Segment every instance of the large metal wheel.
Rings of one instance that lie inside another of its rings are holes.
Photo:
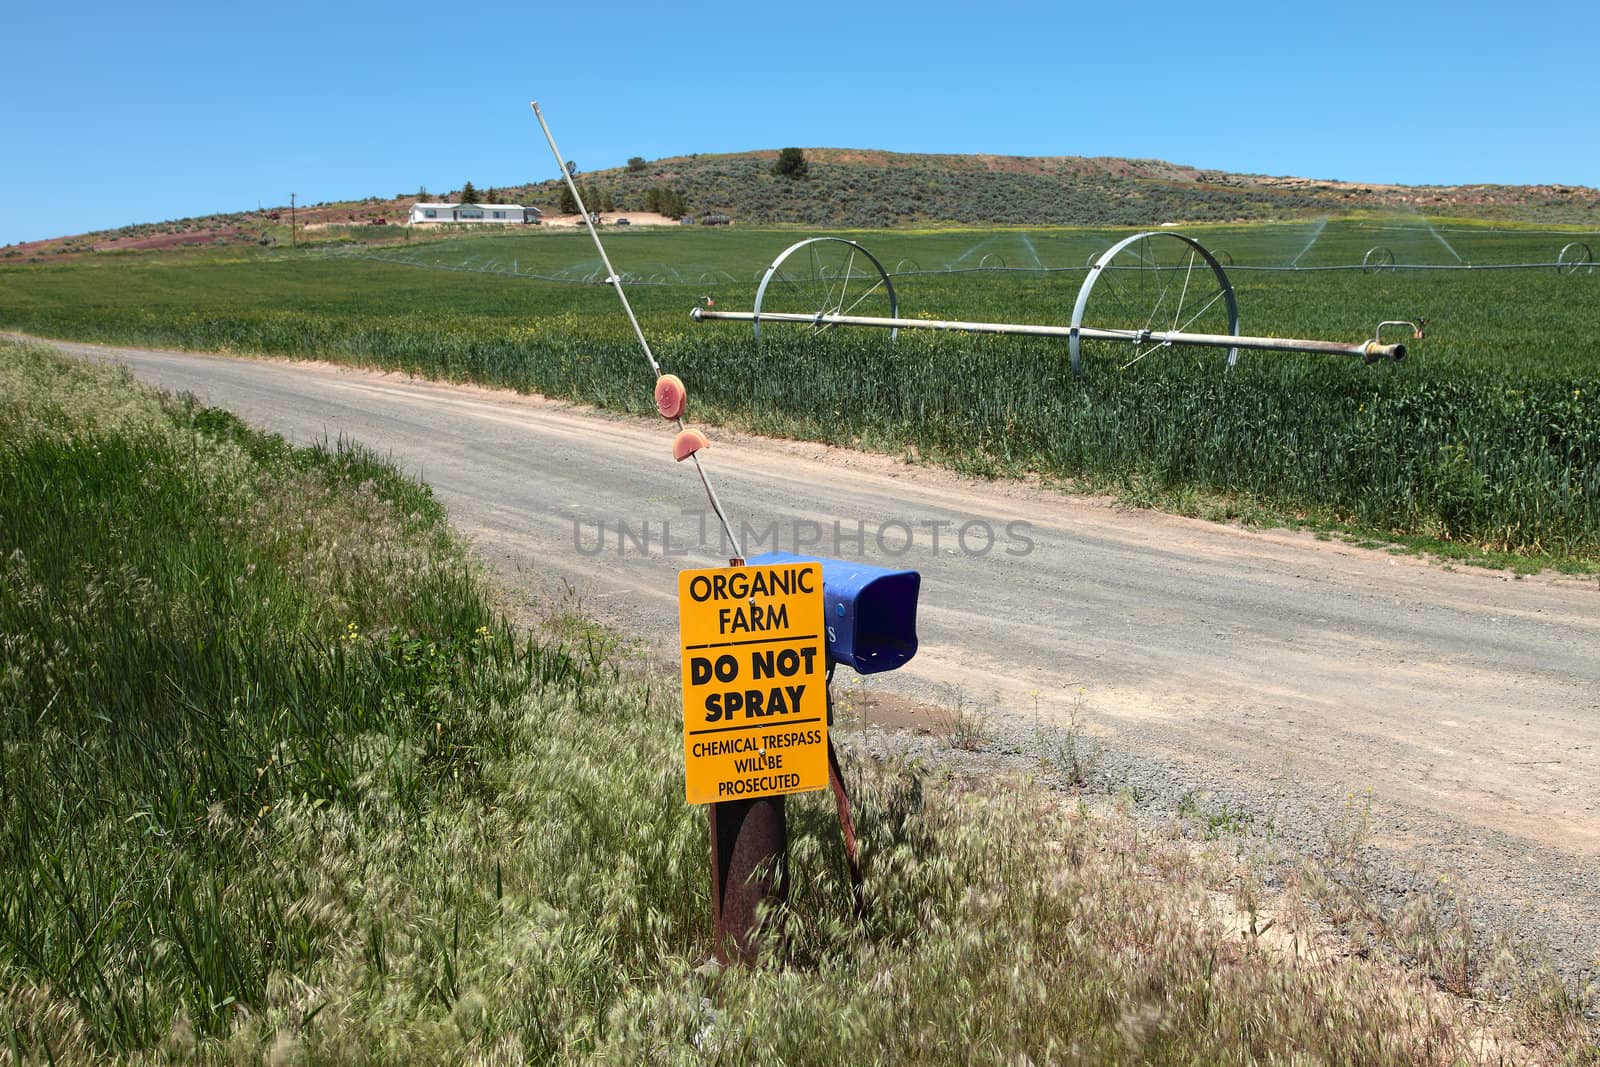
[[[860,244],[842,238],[820,237],[799,241],[782,252],[762,276],[756,296],[752,319],[755,337],[760,338],[762,313],[789,313],[813,315],[848,315],[897,318],[898,304],[891,280],[880,262]],[[804,327],[816,333],[831,328],[826,324],[816,323]]]
[[[1594,269],[1594,255],[1589,245],[1583,242],[1575,241],[1564,246],[1558,256],[1556,266],[1557,272],[1561,274],[1571,274],[1581,272],[1592,273]]]
[[[1238,337],[1239,319],[1234,291],[1219,261],[1197,241],[1176,232],[1159,231],[1136,234],[1115,244],[1096,259],[1080,287],[1070,323],[1069,353],[1073,374],[1079,374],[1083,352],[1115,354],[1124,369],[1159,351],[1191,347],[1146,336],[1151,333],[1174,332]],[[1116,341],[1081,337],[1080,329],[1133,331],[1133,337]],[[1227,348],[1226,364],[1231,368],[1237,360],[1238,348]]]
[[[1383,270],[1391,270],[1395,268],[1395,258],[1393,252],[1385,246],[1374,246],[1365,253],[1361,266],[1363,272],[1371,272]]]

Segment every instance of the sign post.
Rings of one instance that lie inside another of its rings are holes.
[[[842,582],[832,623],[824,624],[824,568],[817,560],[767,558],[747,567],[744,558],[731,559],[729,568],[683,572],[679,583],[687,801],[709,804],[716,952],[720,961],[752,962],[759,952],[757,938],[762,903],[785,900],[787,837],[783,797],[789,793],[834,787],[860,911],[861,893],[853,827],[843,781],[827,737],[829,650],[863,674],[895,668],[915,652],[914,613],[918,576],[832,562]],[[658,413],[679,426],[672,447],[675,460],[692,462],[735,557],[743,556],[738,540],[699,457],[710,442],[701,431],[684,426],[687,393],[681,379],[662,372],[573,179],[576,168],[565,160],[536,101],[532,108],[573,197],[656,382],[654,394]]]
[[[783,902],[787,891],[785,794],[829,788],[825,631],[821,564],[809,561],[686,571],[679,575],[680,635],[687,801],[710,805],[714,921],[718,959],[751,962],[757,954],[761,904]]]

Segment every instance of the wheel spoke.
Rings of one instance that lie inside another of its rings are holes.
[[[1164,303],[1167,295],[1176,279],[1169,278],[1161,288],[1156,302],[1152,307],[1144,325],[1144,329],[1149,329],[1155,320],[1158,312]],[[1156,275],[1156,283],[1160,284],[1161,267],[1158,262],[1154,268]]]
[[[859,296],[856,299],[849,307],[842,310],[840,314],[851,314],[858,306],[875,292],[883,287],[883,281],[880,279]]]
[[[1109,286],[1113,297],[1120,309],[1131,309],[1133,305],[1115,283],[1110,270],[1110,263],[1106,269],[1102,270],[1098,284]]]
[[[846,263],[844,274],[841,284],[837,309],[842,309],[848,296],[848,289],[852,276],[854,260],[854,249],[852,249]]]
[[[1172,283],[1170,280],[1166,285],[1162,287],[1156,301],[1151,307],[1148,315],[1143,325],[1143,329],[1149,329],[1154,321],[1164,302]],[[1159,284],[1159,275],[1157,281]]]
[[[1123,365],[1120,369],[1125,370],[1137,363],[1153,352],[1162,347],[1165,347],[1171,343],[1163,341],[1153,344]]]
[[[1173,315],[1173,330],[1177,329],[1176,325],[1182,313],[1183,304],[1186,297],[1190,279],[1192,275],[1196,252],[1191,248],[1184,278],[1184,282]]]
[[[799,283],[790,278],[786,272],[780,268],[774,276],[784,287],[790,291],[798,291],[800,288]]]
[[[1204,305],[1180,326],[1174,327],[1174,332],[1186,331],[1200,316],[1224,296],[1225,290],[1218,288]]]
[[[1148,292],[1149,284],[1145,265],[1148,261],[1148,251],[1149,237],[1144,237],[1139,243],[1139,250],[1137,254],[1137,261],[1139,265],[1139,306],[1148,306]]]
[[[809,248],[809,256],[811,263],[811,287],[813,299],[811,304],[813,308],[821,309],[825,300],[825,294],[822,289],[822,267],[819,261],[819,253],[817,244],[812,244]]]

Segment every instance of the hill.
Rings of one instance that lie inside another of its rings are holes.
[[[1103,157],[916,154],[863,149],[806,148],[807,174],[799,179],[772,174],[777,150],[672,157],[578,175],[581,186],[625,211],[643,211],[652,188],[679,194],[688,215],[723,214],[740,224],[862,228],[927,225],[1153,225],[1172,222],[1249,221],[1401,210],[1426,215],[1600,227],[1600,189],[1565,184],[1416,186],[1232,173],[1152,160]],[[289,208],[283,207],[131,225],[117,229],[14,246],[0,254],[3,258],[173,246],[177,244],[288,243]],[[296,222],[325,238],[369,241],[394,235],[391,224],[403,222],[415,197],[409,194],[300,206]],[[483,189],[484,199],[520,202],[559,212],[560,186],[555,178]]]
[[[808,173],[800,179],[773,176],[777,151],[685,156],[579,175],[581,182],[600,192],[609,191],[621,210],[641,207],[650,188],[660,186],[681,193],[691,214],[720,213],[744,223],[855,227],[878,227],[926,224],[1001,225],[1142,225],[1169,222],[1250,220],[1351,213],[1366,210],[1413,210],[1423,214],[1553,223],[1600,224],[1600,190],[1571,186],[1407,186],[1240,174],[1195,168],[1161,161],[1112,158],[911,154],[871,150],[805,149]],[[559,198],[556,179],[506,189],[520,201],[554,210]]]

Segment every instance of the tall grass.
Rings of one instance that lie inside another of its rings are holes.
[[[1113,812],[1096,815],[1026,785],[981,787],[845,752],[861,824],[868,918],[856,922],[826,796],[792,800],[793,908],[772,917],[774,956],[750,972],[711,969],[705,817],[684,804],[675,688],[579,616],[553,613],[536,639],[515,634],[495,613],[426,491],[353,446],[298,450],[191,403],[161,400],[111,371],[68,365],[40,349],[0,343],[0,559],[0,1062],[131,1060],[437,1062],[1318,1062],[1360,1064],[1481,1063],[1524,1046],[1481,1032],[1459,1005],[1397,969],[1266,940],[1217,917],[1208,864]],[[1568,992],[1545,1002],[1541,1056],[1587,1063],[1594,1041]],[[1311,938],[1286,909],[1280,922]]]
[[[6,346],[0,428],[0,632],[5,646],[0,702],[0,964],[25,991],[11,1019],[13,1040],[25,1048],[49,1029],[50,1010],[33,1017],[28,1004],[59,1006],[70,1027],[115,1047],[139,1047],[166,1033],[178,1011],[201,1033],[226,1032],[239,1011],[262,1007],[269,974],[304,968],[328,934],[321,922],[295,908],[307,885],[304,870],[273,860],[283,832],[274,810],[287,803],[359,809],[377,794],[393,797],[389,818],[418,820],[442,794],[475,788],[482,772],[476,749],[502,727],[488,710],[519,692],[577,672],[568,658],[513,639],[442,528],[442,513],[423,488],[354,446],[298,450],[247,429],[225,413],[154,398],[108,372],[68,371],[37,350]]]

